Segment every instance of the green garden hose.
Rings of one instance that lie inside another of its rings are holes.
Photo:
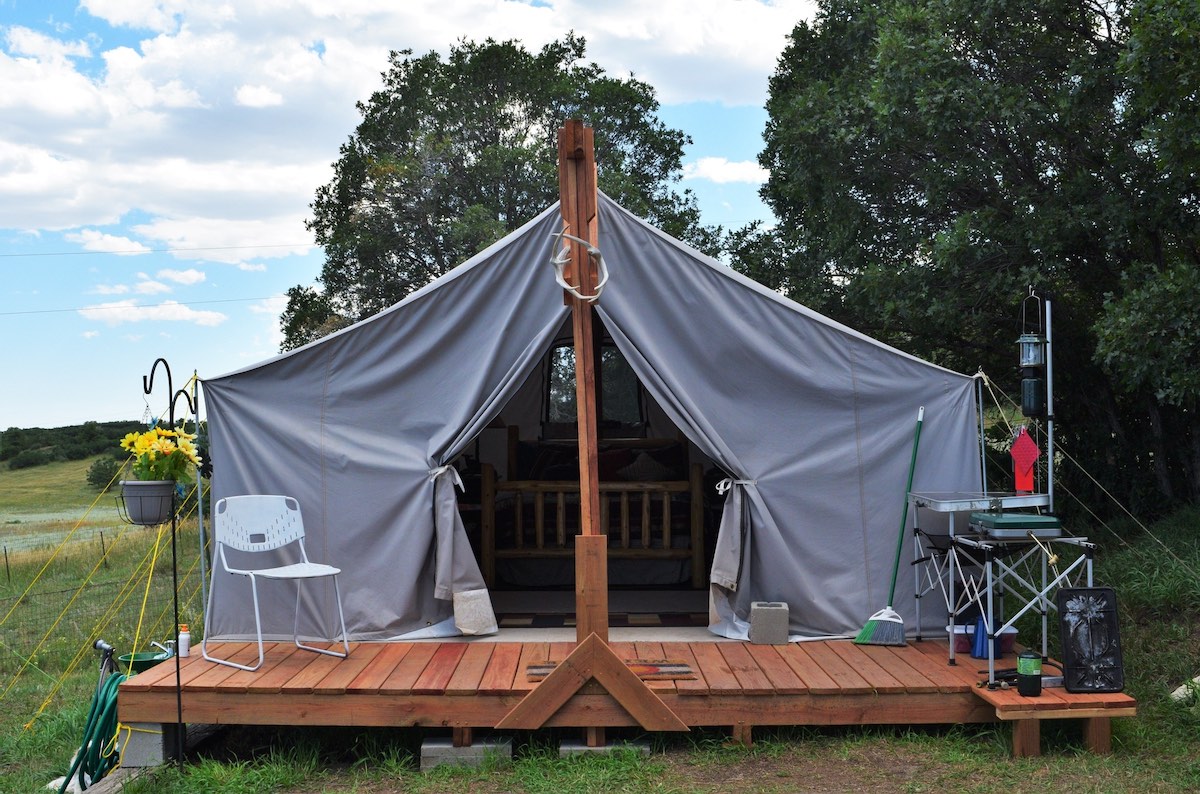
[[[127,677],[123,674],[115,672],[107,676],[98,687],[91,704],[85,729],[83,741],[59,790],[59,794],[66,792],[72,778],[78,776],[81,790],[88,787],[87,780],[94,784],[118,765],[120,756],[116,741],[117,727],[117,703],[118,687]]]

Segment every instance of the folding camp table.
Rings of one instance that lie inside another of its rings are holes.
[[[1033,514],[1004,512],[1017,509],[1048,506],[1049,500],[1046,494],[995,494],[944,492],[910,492],[908,502],[914,513],[914,558],[917,626],[921,625],[921,598],[939,588],[945,599],[949,623],[949,664],[955,664],[956,617],[977,606],[987,631],[988,685],[995,685],[995,639],[1033,608],[1042,615],[1041,655],[1048,656],[1048,610],[1054,607],[1052,593],[1059,587],[1082,578],[1086,586],[1092,585],[1092,559],[1095,546],[1085,538],[1063,537],[1057,518]],[[931,535],[921,531],[919,517],[922,510],[948,514],[948,536]],[[1065,552],[1075,552],[1065,566],[1051,565],[1050,557]],[[1005,620],[1005,596],[1017,599],[1016,610]],[[958,525],[960,512],[969,514],[965,530]]]

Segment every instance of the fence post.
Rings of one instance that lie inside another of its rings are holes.
[[[106,551],[104,533],[101,529],[99,533],[102,550],[102,561],[105,568],[107,569],[109,566],[107,559],[107,555]]]
[[[9,565],[8,550],[6,543],[4,546],[4,552],[5,564],[7,580],[11,583],[11,573]]]

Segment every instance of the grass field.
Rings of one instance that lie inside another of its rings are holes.
[[[422,730],[239,728],[222,733],[194,750],[183,769],[166,767],[127,783],[125,792],[476,792],[787,792],[806,791],[1103,792],[1200,790],[1200,705],[1173,703],[1166,694],[1200,669],[1200,511],[1188,509],[1150,527],[1150,535],[1133,526],[1089,533],[1101,542],[1096,581],[1117,588],[1127,688],[1140,701],[1137,718],[1114,720],[1114,754],[1103,758],[1086,753],[1077,723],[1044,724],[1042,758],[1012,760],[1008,726],[962,726],[756,731],[753,748],[729,747],[720,733],[644,736],[654,752],[562,760],[552,751],[563,734],[552,731],[514,734],[515,759],[480,770],[416,771]],[[103,636],[122,650],[171,634],[170,563],[161,533],[120,524],[110,495],[101,499],[83,482],[89,461],[11,472],[0,469],[0,526],[6,537],[42,538],[10,556],[0,587],[0,792],[35,792],[64,771],[80,741],[96,679],[95,636]],[[182,615],[198,635],[200,616],[197,535],[194,522],[184,521],[179,534]],[[59,533],[71,533],[86,512],[85,524],[104,531],[105,543],[76,534],[59,549]]]

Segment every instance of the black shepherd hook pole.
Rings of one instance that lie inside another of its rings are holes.
[[[179,398],[183,397],[192,415],[196,415],[196,405],[186,388],[174,390],[170,368],[165,358],[159,357],[154,363],[148,376],[143,376],[143,390],[145,395],[151,395],[153,391],[155,371],[161,363],[165,371],[169,396],[168,409],[168,428],[175,429],[175,406]],[[176,698],[177,702],[176,749],[177,764],[182,768],[184,761],[185,727],[183,719],[182,702],[181,667],[178,642],[175,655]],[[179,619],[178,574],[176,535],[177,533],[176,493],[172,490],[171,535],[173,614],[175,629],[178,633]]]

